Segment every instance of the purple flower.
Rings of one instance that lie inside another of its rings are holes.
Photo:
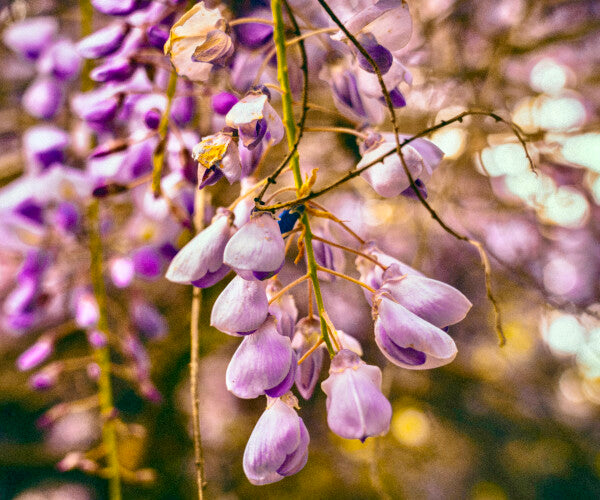
[[[77,206],[72,203],[67,201],[64,201],[59,203],[53,215],[53,220],[56,226],[64,233],[73,233],[78,229],[80,221],[80,215]]]
[[[131,312],[133,324],[137,329],[140,335],[145,338],[153,340],[162,338],[168,333],[168,326],[166,320],[155,306],[148,302],[141,300],[136,300],[132,306]]]
[[[91,0],[94,7],[101,13],[114,16],[124,16],[130,14],[138,8],[138,0]]]
[[[71,102],[73,111],[83,120],[92,125],[96,124],[103,125],[107,122],[111,121],[115,116],[120,104],[120,100],[118,96],[108,93],[103,89],[88,92],[74,96]]]
[[[25,153],[31,167],[43,169],[48,167],[54,163],[63,163],[65,158],[64,152],[69,143],[69,135],[63,130],[51,125],[39,125],[27,129],[23,137],[23,142]]]
[[[91,79],[97,82],[119,82],[124,81],[131,77],[136,68],[136,66],[129,59],[114,57],[93,69],[89,75]]]
[[[198,234],[180,250],[171,262],[166,274],[168,280],[178,283],[187,283],[196,282],[196,286],[203,287],[209,287],[218,281],[214,280],[215,276],[225,277],[230,268],[223,264],[223,254],[232,232],[232,221],[233,215],[230,211],[221,210],[215,217],[210,225]]]
[[[257,330],[264,322],[268,314],[268,300],[266,294],[266,283],[257,281],[247,281],[237,275],[227,286],[215,301],[211,314],[210,324],[224,333],[235,335],[247,335]]]
[[[374,296],[373,303],[373,312],[375,319],[375,341],[385,356],[394,364],[410,369],[426,369],[435,368],[449,363],[456,357],[457,349],[453,340],[446,332],[418,316],[394,300],[388,292],[383,290]]]
[[[269,313],[276,318],[278,331],[283,335],[292,338],[293,333],[298,314],[293,295],[289,293],[285,293],[269,305]],[[270,301],[282,288],[281,283],[277,280],[269,280],[266,290],[267,297]]]
[[[228,390],[238,397],[246,399],[252,399],[264,394],[274,397],[280,396],[288,391],[293,385],[296,365],[296,358],[291,346],[290,338],[283,336],[277,331],[274,318],[270,316],[255,333],[246,336],[234,354],[228,366],[226,374],[226,382]]]
[[[166,26],[154,25],[149,27],[146,31],[148,42],[152,47],[162,50],[169,37],[169,30]]]
[[[58,23],[53,17],[35,17],[26,19],[11,25],[4,31],[3,37],[3,41],[9,48],[23,57],[30,59],[35,60],[50,43],[58,31]]]
[[[357,354],[344,348],[336,354],[331,362],[329,378],[322,382],[321,387],[326,394],[327,422],[332,431],[343,438],[364,440],[368,437],[383,435],[388,431],[392,414],[392,409],[389,402],[381,392],[381,371],[378,367],[365,364]]]
[[[255,147],[265,138],[269,144],[276,144],[280,142],[284,135],[284,128],[281,119],[270,104],[268,90],[262,88],[258,90],[251,92],[233,106],[226,115],[226,122],[228,126],[238,129],[240,138],[243,143],[247,148],[251,149]]]
[[[151,279],[157,278],[161,273],[161,265],[162,261],[160,253],[156,248],[149,246],[148,246],[137,249],[132,257],[136,274],[142,278]]]
[[[26,111],[31,115],[40,119],[50,119],[54,117],[61,108],[63,100],[63,90],[53,78],[47,77],[41,77],[36,80],[28,87],[23,96],[23,105]]]
[[[47,390],[54,386],[63,370],[64,366],[62,362],[55,362],[48,365],[31,376],[29,380],[29,384],[32,389],[40,391]]]
[[[35,343],[20,355],[17,361],[17,368],[22,371],[27,371],[37,366],[46,360],[53,352],[53,343],[50,338],[42,337]]]
[[[448,284],[422,276],[414,275],[403,275],[396,265],[391,265],[383,275],[383,285],[382,289],[388,291],[397,302],[416,315],[439,328],[443,328],[459,322],[465,317],[472,305],[470,301],[458,290]]]
[[[80,40],[77,46],[77,50],[82,57],[89,59],[96,59],[107,56],[117,51],[120,47],[126,35],[129,31],[129,24],[118,22],[109,25]]]
[[[324,350],[318,347],[312,354],[299,365],[296,374],[295,384],[302,397],[307,400],[311,398],[318,380],[324,357]],[[296,327],[292,343],[292,345],[297,355],[299,359],[311,348],[318,342],[321,337],[320,322],[315,318],[305,317],[299,321]]]
[[[255,49],[265,44],[272,37],[273,29],[271,25],[260,23],[245,23],[235,26],[235,32],[239,42],[250,49]],[[257,17],[269,20],[271,19],[271,14],[269,10],[265,9],[261,9],[252,13],[252,17]]]
[[[375,2],[366,2],[359,8],[352,8],[347,4],[334,9],[340,13],[340,18],[349,32],[356,36],[360,34],[369,34],[376,35],[380,43],[392,52],[396,52],[407,44],[412,33],[412,21],[407,4],[396,0],[380,0]],[[341,32],[331,37],[337,40],[345,40],[345,35]]]
[[[276,220],[269,213],[262,213],[252,218],[238,230],[229,241],[224,252],[224,263],[230,266],[242,277],[249,280],[257,279],[264,280],[277,274],[284,264],[285,256],[285,244]]]
[[[64,81],[71,80],[76,77],[80,70],[81,66],[81,58],[76,49],[74,44],[69,40],[64,39],[56,42],[43,52],[37,63],[37,69],[42,74],[50,75],[59,80]]]
[[[220,177],[225,176],[231,185],[240,179],[242,169],[241,164],[240,157],[237,145],[231,134],[220,132],[205,137],[194,147],[192,153],[193,158],[198,162],[198,178],[203,180],[198,187],[201,189],[207,185],[211,185],[206,181],[212,175],[216,174]]]
[[[95,326],[99,318],[99,312],[98,305],[93,295],[86,291],[76,294],[75,301],[75,321],[79,327],[84,328]]]
[[[382,75],[386,74],[392,66],[393,56],[390,51],[378,43],[376,39],[372,34],[368,33],[359,36],[358,40],[363,47],[369,54],[376,64]],[[359,51],[355,49],[359,64],[360,67],[364,70],[371,73],[376,73],[369,62]]]
[[[268,406],[258,421],[249,439],[244,453],[243,462],[244,471],[250,482],[255,485],[262,485],[272,483],[299,472],[306,463],[308,455],[309,434],[302,420],[296,413],[293,407],[297,405],[297,399],[290,393],[285,396],[274,400],[268,398]]]
[[[238,102],[238,98],[234,95],[230,93],[226,92],[222,92],[212,96],[211,101],[212,108],[215,113],[222,115],[226,115],[233,106],[235,104]]]
[[[131,283],[135,275],[135,269],[134,264],[131,259],[124,257],[118,257],[111,260],[109,265],[111,278],[114,285],[119,288],[125,288]]]

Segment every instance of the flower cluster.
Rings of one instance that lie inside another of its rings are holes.
[[[322,207],[307,205],[267,211],[254,210],[248,199],[263,183],[251,177],[261,157],[289,133],[271,103],[274,98],[266,85],[248,87],[240,98],[230,93],[216,93],[211,100],[222,130],[206,136],[193,148],[193,157],[198,163],[198,186],[201,191],[225,177],[230,185],[242,180],[240,197],[229,208],[219,207],[210,224],[189,241],[173,259],[165,276],[171,281],[203,288],[212,286],[232,272],[236,274],[214,302],[209,324],[226,334],[243,338],[227,367],[226,388],[239,398],[248,399],[266,396],[267,407],[251,435],[244,454],[244,471],[253,484],[271,483],[300,470],[307,461],[309,438],[307,429],[297,413],[298,401],[291,391],[295,385],[302,398],[310,399],[318,382],[326,351],[331,355],[329,377],[320,384],[327,397],[327,421],[332,431],[344,438],[362,440],[387,433],[392,415],[391,405],[381,391],[381,369],[365,363],[357,340],[334,327],[321,303],[319,281],[343,278],[362,285],[373,311],[376,344],[393,364],[412,369],[434,368],[451,362],[457,348],[445,328],[463,319],[472,305],[459,291],[446,284],[424,276],[362,240],[359,249],[346,248],[333,240],[328,227],[311,229],[308,214],[321,215],[346,226]],[[174,24],[165,48],[179,74],[203,82],[230,59],[233,69],[245,55],[237,46],[260,46],[271,42],[271,28],[254,22],[233,34],[218,9],[207,9],[201,1]],[[410,180],[426,196],[425,183],[442,160],[443,152],[426,139],[411,139],[402,156],[395,154],[396,144],[393,134],[370,131],[361,142],[362,158],[357,167],[366,181],[382,196],[415,195]],[[340,16],[376,64],[389,89],[394,107],[406,104],[398,85],[411,79],[398,59],[398,51],[409,41],[411,24],[407,6],[399,2],[365,2],[358,11],[340,12]],[[362,54],[351,47],[339,32],[327,41],[338,50],[337,69],[327,64],[321,74],[331,82],[333,99],[339,110],[361,124],[376,125],[383,116],[384,100],[375,71]],[[299,231],[297,262],[306,257],[307,275],[283,288],[277,277]],[[297,283],[310,280],[317,302],[317,315],[309,303],[309,314],[300,320],[291,290]],[[343,248],[359,255],[356,262],[362,281],[344,274]],[[295,185],[300,194],[315,184],[315,170],[302,186]],[[308,8],[303,13],[320,27],[323,20]]]

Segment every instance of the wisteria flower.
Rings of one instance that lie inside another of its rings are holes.
[[[378,367],[365,364],[354,351],[343,349],[336,354],[331,362],[329,378],[322,382],[321,387],[326,394],[327,422],[332,431],[343,438],[364,440],[368,437],[383,435],[387,433],[391,421],[392,409],[390,403],[381,392],[381,371]]]
[[[284,394],[290,389],[294,382],[296,367],[296,357],[291,347],[291,342],[289,338],[283,336],[277,331],[274,318],[270,316],[255,333],[245,336],[229,363],[226,374],[226,382],[228,390],[238,397],[246,399],[252,399],[264,394],[273,397],[278,397]]]
[[[164,47],[164,52],[170,56],[178,74],[187,77],[193,81],[206,81],[213,66],[212,61],[218,60],[232,51],[231,42],[225,32],[225,20],[218,9],[206,9],[204,2],[199,2],[182,16],[172,27],[169,38]],[[217,55],[213,54],[208,59],[197,53],[197,49],[204,46],[205,50],[200,53],[206,53],[210,47],[217,50]]]
[[[380,157],[387,154],[383,161],[376,163],[360,174],[369,183],[377,193],[384,197],[395,197],[410,187],[410,182],[399,154],[393,153],[396,148],[395,138],[387,134],[376,141],[365,152],[361,160],[357,165],[357,169],[367,166]],[[421,177],[428,179],[443,157],[443,152],[427,139],[418,138],[402,148],[405,163],[414,181]],[[400,143],[409,136],[399,135]]]
[[[266,283],[258,281],[248,281],[237,275],[221,293],[215,302],[211,314],[210,324],[221,331],[233,335],[246,335],[254,332],[262,325],[267,317],[269,305],[266,293]]]
[[[278,273],[284,264],[285,254],[285,244],[276,220],[268,213],[261,213],[251,219],[239,229],[228,242],[224,252],[224,263],[232,267],[236,273],[245,279],[252,280],[256,279],[263,280],[271,277]]]
[[[394,364],[410,369],[426,369],[435,368],[449,363],[456,357],[457,349],[453,339],[443,330],[415,314],[394,300],[388,292],[380,291],[373,299],[373,314],[375,318],[375,341],[385,356]]]
[[[178,283],[193,283],[197,286],[203,288],[211,286],[222,279],[231,269],[223,263],[224,251],[233,231],[232,222],[233,214],[225,210],[220,210],[215,217],[210,225],[199,233],[179,251],[170,264],[166,274],[166,279]]]
[[[251,92],[238,102],[232,106],[226,116],[226,122],[228,126],[238,129],[240,138],[245,146],[250,149],[255,147],[264,139],[271,144],[276,144],[280,142],[284,135],[284,128],[281,119],[269,102],[270,94],[266,88],[262,87],[256,91]]]
[[[297,406],[297,399],[289,393],[282,397],[275,399],[268,399],[267,407],[257,423],[249,439],[244,452],[243,463],[244,472],[251,483],[255,485],[262,485],[272,483],[299,472],[305,466],[308,456],[309,435],[303,421],[293,408]]]
[[[193,158],[197,161],[199,170],[198,175],[199,183],[200,188],[214,184],[219,178],[224,177],[232,184],[240,179],[242,171],[240,156],[236,142],[230,133],[219,132],[205,137],[194,147],[192,153]]]

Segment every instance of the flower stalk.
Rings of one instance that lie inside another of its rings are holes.
[[[94,358],[100,369],[100,375],[98,381],[99,398],[102,421],[102,440],[107,462],[106,473],[109,483],[109,500],[118,500],[122,498],[116,427],[114,412],[113,397],[111,379],[110,349],[108,345],[94,350]],[[91,261],[91,277],[95,299],[98,305],[99,316],[97,328],[108,337],[108,325],[106,311],[106,293],[102,270],[103,266],[102,244],[101,244],[99,212],[99,200],[92,200],[88,210],[88,220],[90,225],[89,238]]]
[[[177,77],[177,73],[173,70],[170,75],[166,93],[167,101],[164,113],[161,117],[158,128],[159,142],[154,153],[152,161],[153,165],[152,176],[152,191],[155,197],[159,197],[161,193],[161,181],[165,155],[168,127],[173,99],[176,91]]]
[[[294,151],[290,159],[290,167],[292,171],[297,192],[299,193],[303,183],[300,170],[299,157],[297,152],[296,131],[292,106],[292,99],[288,73],[282,4],[282,0],[272,0],[271,5],[274,22],[274,40],[276,49],[278,82],[283,90],[282,99],[283,122],[285,126],[289,150]],[[318,266],[314,254],[312,243],[313,235],[311,231],[308,214],[303,213],[300,220],[304,226],[304,245],[306,250],[308,273],[312,282],[320,323],[322,337],[331,356],[335,354],[329,335],[324,315],[325,310],[317,273]]]

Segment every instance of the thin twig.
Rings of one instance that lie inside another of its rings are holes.
[[[405,172],[410,182],[410,185],[421,203],[427,210],[433,219],[447,232],[458,239],[469,243],[478,249],[484,269],[487,297],[492,297],[491,301],[495,312],[495,325],[501,346],[505,344],[505,336],[502,329],[501,320],[497,303],[492,293],[491,276],[491,270],[487,256],[481,244],[457,232],[446,224],[429,204],[417,187],[403,155],[402,148],[399,137],[399,131],[394,107],[388,90],[383,79],[380,69],[369,53],[347,29],[331,9],[325,0],[318,0],[319,4],[323,7],[330,17],[368,62],[376,74],[390,114],[390,120],[393,128],[396,145],[395,150],[401,160]],[[535,173],[535,168],[524,141],[521,136],[516,125],[509,124],[523,146],[531,167]],[[494,113],[485,113],[498,121],[507,122]]]
[[[280,298],[287,292],[294,287],[310,278],[310,274],[306,274],[287,285],[277,292],[269,301],[269,305],[276,301]]]

